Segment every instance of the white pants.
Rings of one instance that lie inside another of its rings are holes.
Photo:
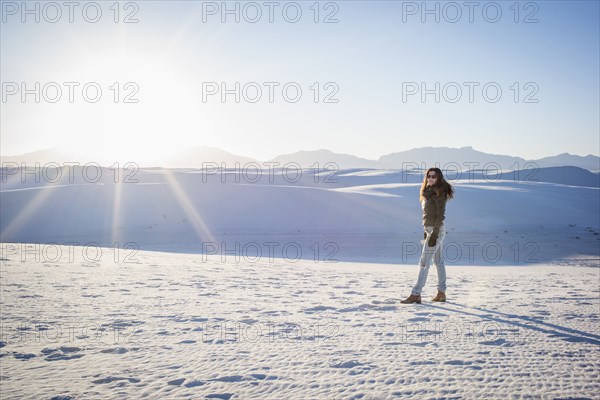
[[[431,247],[428,244],[429,240],[434,228],[433,226],[424,226],[424,230],[427,235],[425,240],[422,240],[423,248],[419,263],[420,268],[418,278],[416,283],[412,290],[411,294],[420,295],[423,288],[426,282],[430,266],[432,262],[436,266],[438,275],[438,290],[444,292],[446,291],[446,275],[445,264],[442,255],[442,247],[446,234],[445,226],[442,223],[435,246]]]

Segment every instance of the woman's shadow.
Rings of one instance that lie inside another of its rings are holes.
[[[461,304],[447,301],[446,304],[458,307],[462,307],[464,310],[453,309],[432,304],[423,304],[441,311],[452,312],[460,314],[472,316],[514,326],[518,329],[522,329],[526,332],[536,331],[574,343],[587,343],[595,345],[600,345],[600,335],[595,334],[542,321],[530,316],[514,314],[504,313],[497,311],[489,310],[478,307],[471,307]],[[589,298],[577,298],[577,300],[598,300],[598,298],[591,297]],[[531,336],[526,334],[520,339],[531,338]],[[482,314],[468,310],[477,310],[487,314]]]

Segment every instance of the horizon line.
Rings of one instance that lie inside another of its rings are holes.
[[[451,147],[445,146],[425,146],[421,147],[416,147],[406,150],[402,150],[380,155],[379,158],[403,152],[424,149],[450,149],[454,150],[467,149],[493,156],[504,156],[521,158],[527,161],[539,160],[539,159],[564,155],[575,156],[584,158],[590,156],[600,158],[600,153],[597,155],[590,153],[586,155],[575,154],[567,152],[559,153],[535,159],[533,158],[527,158],[516,155],[489,153],[476,149],[472,146]],[[327,151],[339,155],[353,156],[366,161],[380,162],[380,159],[372,159],[359,156],[349,153],[340,153],[327,148],[321,148],[310,150],[299,149],[293,152],[286,152],[280,153],[273,157],[263,160],[249,156],[237,154],[220,147],[209,145],[194,145],[175,149],[175,153],[189,149],[205,147],[220,150],[235,156],[250,158],[257,161],[267,161],[274,158],[282,156],[289,155],[300,152],[312,152]],[[53,150],[61,150],[69,152],[74,150],[68,150],[68,146],[52,146],[38,149],[22,153],[12,154],[4,154],[0,153],[0,157],[13,157],[22,156],[37,152]]]

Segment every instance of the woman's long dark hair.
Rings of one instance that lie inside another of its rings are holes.
[[[430,172],[435,172],[437,177],[436,182],[433,186],[433,188],[437,196],[445,195],[448,199],[452,199],[454,195],[454,190],[451,184],[444,179],[442,171],[438,168],[434,167],[430,167],[426,172],[420,191],[420,195],[419,197],[420,201],[426,200],[424,199],[423,192],[427,185],[427,177]]]

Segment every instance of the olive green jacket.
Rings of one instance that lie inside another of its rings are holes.
[[[423,226],[433,226],[434,228],[432,235],[433,237],[437,238],[439,234],[439,231],[445,219],[445,209],[447,200],[447,196],[443,195],[438,197],[432,187],[428,186],[423,190],[423,195],[426,199],[422,201],[423,219]]]

